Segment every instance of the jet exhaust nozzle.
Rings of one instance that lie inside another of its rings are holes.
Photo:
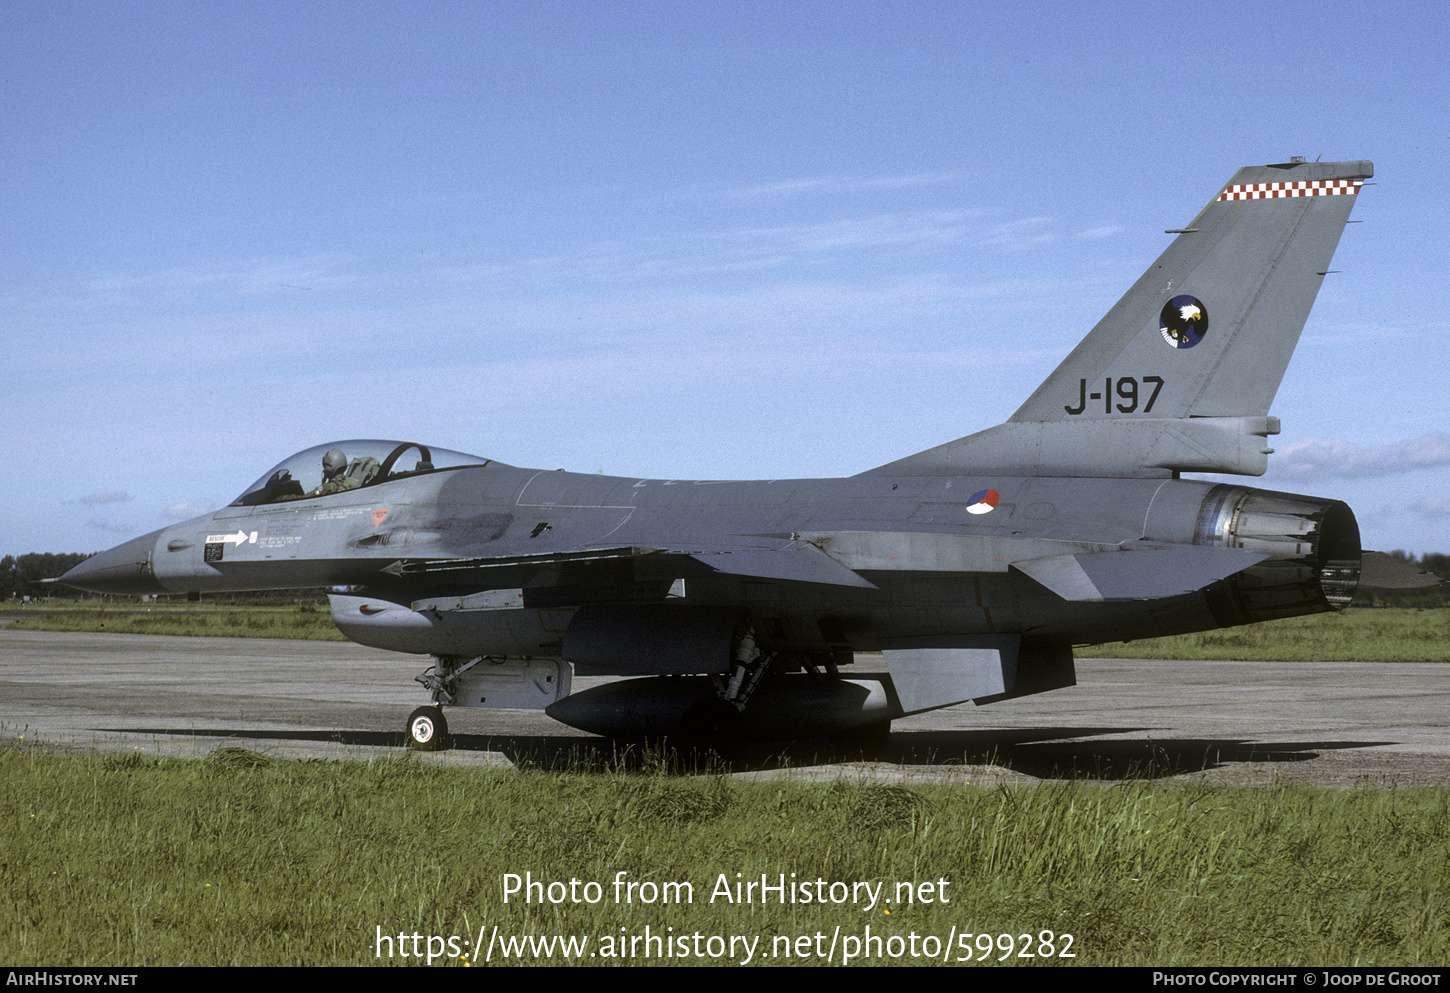
[[[1342,502],[1286,493],[1222,485],[1211,490],[1201,506],[1195,543],[1267,553],[1268,558],[1228,578],[1207,591],[1214,617],[1224,626],[1345,609],[1358,587],[1362,557],[1359,529],[1352,510]]]

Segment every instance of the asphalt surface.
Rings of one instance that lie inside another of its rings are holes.
[[[735,761],[737,776],[921,778],[988,783],[1080,778],[1115,781],[1127,778],[1198,779],[1232,784],[1443,785],[1450,780],[1450,667],[1432,664],[1191,662],[1079,660],[1077,687],[980,708],[969,704],[897,721],[887,748],[869,761],[835,752],[824,739],[760,746]],[[361,760],[403,754],[403,723],[426,694],[412,679],[429,660],[344,643],[0,631],[0,736],[25,746],[70,752],[137,752],[149,755],[201,756],[220,746],[244,747],[284,757]],[[452,748],[418,759],[447,765],[556,766],[612,760],[620,745],[555,723],[540,712],[449,709]]]

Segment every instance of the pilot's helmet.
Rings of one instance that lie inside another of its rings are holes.
[[[344,471],[347,465],[347,457],[341,450],[332,449],[325,454],[322,461],[323,467],[323,480],[330,479]]]

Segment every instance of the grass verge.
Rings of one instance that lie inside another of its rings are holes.
[[[307,640],[346,641],[332,622],[328,607],[309,604],[281,606],[159,604],[149,607],[67,607],[33,608],[7,626],[15,630],[197,636],[276,638]]]
[[[493,964],[733,962],[815,964],[840,961],[854,938],[861,963],[922,964],[982,955],[978,935],[990,935],[992,962],[1104,965],[1405,965],[1450,960],[1450,794],[1442,790],[1349,790],[1070,783],[1014,788],[738,781],[722,775],[678,776],[661,766],[516,772],[435,767],[412,758],[366,763],[291,762],[227,748],[204,760],[55,756],[11,747],[0,752],[0,820],[7,838],[0,859],[0,960],[16,965],[415,964],[433,935],[470,955],[479,938],[493,943]],[[824,899],[735,901],[722,895],[763,877],[770,885],[809,884]],[[508,873],[557,887],[548,895],[502,897]],[[496,938],[574,936],[576,945],[518,946],[506,957]],[[1043,931],[1074,958],[1041,957]],[[656,884],[625,899],[614,881]],[[869,907],[861,882],[891,901]],[[445,953],[434,964],[463,964]]]
[[[1450,609],[1387,608],[1383,609],[1351,609],[1336,613],[1286,619],[1186,635],[1079,647],[1074,651],[1078,658],[1145,658],[1177,660],[1431,662],[1450,662]]]

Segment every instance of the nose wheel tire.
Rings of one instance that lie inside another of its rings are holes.
[[[441,710],[434,706],[422,706],[413,711],[408,720],[407,728],[408,744],[410,748],[421,751],[436,751],[444,748],[448,736],[447,723]]]

